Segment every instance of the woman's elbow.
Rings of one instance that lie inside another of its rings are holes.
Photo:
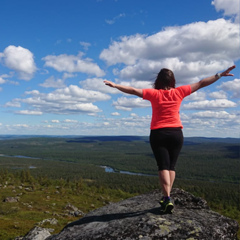
[[[134,89],[133,93],[131,93],[139,97],[142,97],[143,95],[142,89]]]

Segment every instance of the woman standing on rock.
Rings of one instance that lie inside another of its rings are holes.
[[[109,81],[104,81],[105,84],[109,86],[117,89],[125,93],[135,95],[151,102],[152,108],[152,114],[150,140],[151,147],[158,165],[159,179],[164,198],[160,201],[163,213],[171,213],[173,206],[170,198],[170,194],[175,178],[175,166],[183,144],[182,124],[179,115],[179,111],[182,100],[187,96],[194,92],[215,82],[223,76],[234,76],[229,72],[234,69],[236,65],[234,65],[223,72],[203,79],[198,82],[191,84],[182,86],[175,88],[175,78],[173,73],[171,70],[164,68],[159,72],[152,89],[138,89],[133,87],[120,85]]]

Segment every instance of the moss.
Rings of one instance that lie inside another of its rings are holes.
[[[160,227],[159,225],[161,232],[164,236],[168,234],[170,231],[169,227],[165,225],[160,225]]]

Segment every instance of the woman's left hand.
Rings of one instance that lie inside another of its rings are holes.
[[[232,70],[237,66],[234,65],[230,67],[219,75],[224,76],[235,76],[232,74],[230,74],[231,69]]]

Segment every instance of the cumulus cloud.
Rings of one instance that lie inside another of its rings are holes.
[[[149,130],[150,123],[151,119],[151,116],[147,115],[148,116],[138,116],[133,114],[133,115],[123,118],[108,118],[104,120],[108,123],[108,125],[104,127],[104,130],[105,134],[112,134],[113,130],[116,134],[122,135],[125,131],[126,134],[126,132],[130,135],[146,135],[146,134]],[[98,126],[99,130],[102,126],[101,124]]]
[[[10,102],[6,103],[5,107],[20,105],[25,104],[29,106],[36,111],[45,113],[64,114],[71,114],[86,113],[88,114],[100,112],[101,110],[95,105],[91,102],[110,100],[110,96],[106,94],[100,92],[82,89],[75,85],[70,85],[70,86],[62,89],[58,89],[50,93],[41,93],[37,90],[29,91],[25,92],[26,95],[32,95],[28,98],[19,99],[14,99]]]
[[[230,108],[235,107],[238,105],[234,102],[230,101],[226,99],[218,99],[214,100],[207,100],[195,102],[190,102],[186,104],[183,104],[182,108],[185,109],[213,109],[226,108]]]
[[[228,81],[223,83],[218,87],[221,89],[225,91],[229,91],[233,92],[233,93],[232,97],[237,98],[239,98],[240,96],[240,79],[235,79],[232,81]]]
[[[209,97],[217,99],[227,99],[227,93],[226,92],[221,90],[222,91],[218,91],[207,94],[209,95]]]
[[[225,111],[217,111],[219,112],[213,111],[205,111],[201,112],[202,111],[195,113],[191,116],[195,117],[200,118],[213,118],[228,119],[232,119],[236,118],[236,115],[235,114],[231,114]]]
[[[204,22],[197,22],[181,26],[167,27],[158,33],[148,36],[139,34],[121,37],[118,41],[113,41],[108,48],[103,50],[99,57],[109,65],[114,65],[120,63],[127,65],[119,72],[120,77],[125,79],[148,80],[164,66],[173,70],[175,74],[182,83],[197,77],[201,78],[207,75],[212,74],[228,67],[233,63],[232,59],[236,60],[240,58],[239,49],[239,29],[238,25],[224,19],[217,19],[219,20]]]
[[[57,56],[53,55],[49,55],[41,59],[45,61],[45,66],[47,67],[51,67],[60,72],[67,72],[71,73],[78,72],[95,75],[98,77],[104,76],[105,75],[104,71],[100,69],[100,68],[97,64],[92,62],[92,59],[86,58],[84,60],[83,56],[84,54],[80,52],[77,56],[72,55],[62,54]]]
[[[38,85],[43,87],[46,88],[62,88],[66,87],[66,86],[63,79],[56,79],[54,78],[56,77],[52,76],[50,77],[44,81],[44,83]]]
[[[36,111],[26,110],[21,110],[19,111],[15,111],[16,114],[25,115],[41,115],[44,114],[40,111]]]
[[[51,120],[52,123],[60,123],[60,121],[58,120]]]
[[[70,119],[66,119],[62,122],[67,123],[77,123],[79,121]]]
[[[202,101],[206,99],[206,93],[202,91],[197,91],[193,93],[185,98],[184,101],[186,100],[187,101]]]
[[[3,106],[8,107],[15,107],[20,108],[21,106],[21,102],[20,104],[21,99],[20,98],[16,98],[16,99],[11,100],[13,101],[8,102]]]
[[[0,78],[0,84],[2,84],[6,83],[6,80],[4,79],[5,77],[5,75],[1,75]]]
[[[14,124],[13,127],[24,128],[29,128],[29,125],[27,124]]]
[[[115,108],[120,110],[131,111],[133,107],[134,108],[140,108],[149,107],[150,105],[150,103],[149,102],[144,100],[140,98],[133,98],[121,97],[116,100],[118,101],[113,101],[113,106],[115,106]]]
[[[114,94],[119,93],[119,90],[110,87],[105,85],[103,81],[108,79],[98,78],[89,78],[83,81],[80,81],[79,83],[84,89],[95,90],[100,91],[104,93],[109,93]]]
[[[224,15],[227,16],[232,16],[236,17],[236,22],[238,22],[239,18],[239,12],[240,14],[239,8],[240,10],[239,1],[240,0],[227,0],[229,1],[223,0],[214,0],[213,2],[212,0],[212,5],[214,5],[217,11],[223,11]]]
[[[113,116],[120,116],[120,113],[118,112],[114,112],[110,114]]]
[[[32,53],[27,49],[20,46],[16,47],[16,46],[11,45],[6,48],[5,48],[4,52],[0,54],[0,59],[6,67],[7,67],[17,72],[19,79],[26,80],[30,80],[33,76],[37,69],[34,61],[34,57]]]

